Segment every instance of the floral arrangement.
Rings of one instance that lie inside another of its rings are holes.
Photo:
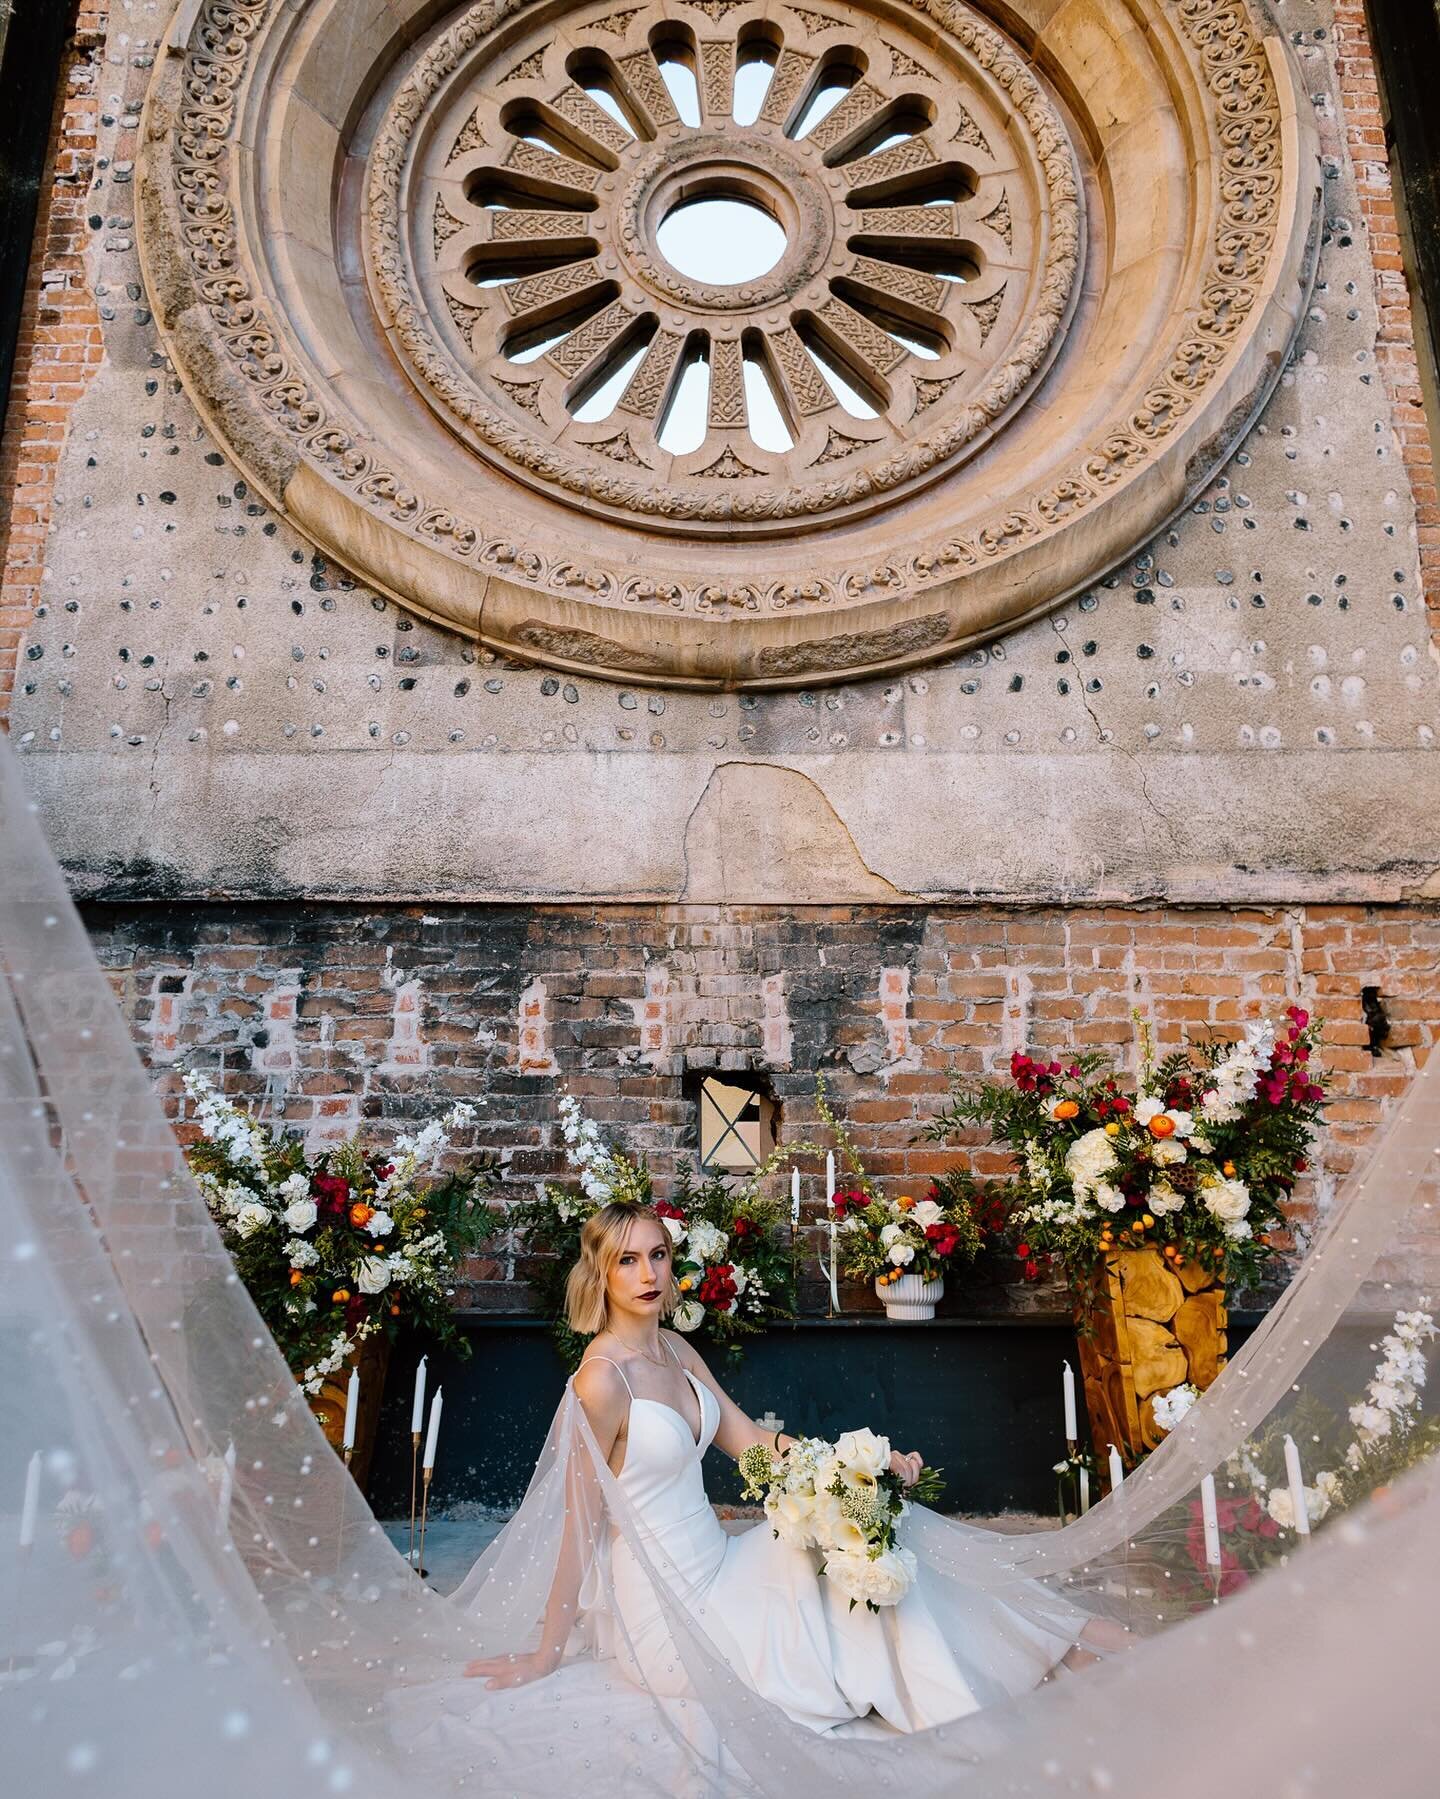
[[[536,1260],[528,1272],[543,1306],[552,1314],[556,1339],[568,1364],[577,1366],[587,1340],[569,1331],[562,1316],[567,1272],[578,1256],[581,1228],[591,1215],[613,1199],[653,1205],[672,1238],[674,1276],[683,1298],[668,1322],[679,1331],[701,1334],[734,1353],[741,1337],[761,1331],[773,1319],[794,1316],[793,1256],[783,1229],[786,1216],[780,1200],[762,1193],[763,1183],[794,1150],[777,1151],[744,1182],[734,1183],[716,1175],[698,1181],[684,1169],[672,1199],[655,1201],[648,1168],[607,1143],[572,1095],[560,1099],[561,1134],[580,1192],[549,1183],[541,1196],[514,1205],[507,1221]]]
[[[1091,1052],[1068,1062],[1013,1055],[1009,1081],[956,1082],[948,1107],[927,1127],[926,1136],[945,1142],[956,1132],[982,1125],[1013,1151],[1017,1166],[1009,1213],[1025,1275],[1035,1280],[1056,1263],[1078,1285],[1108,1253],[1154,1243],[1168,1261],[1209,1260],[1233,1286],[1254,1287],[1286,1227],[1283,1204],[1301,1171],[1323,1108],[1326,1088],[1314,1061],[1321,1027],[1293,1005],[1279,1029],[1268,1022],[1248,1026],[1243,1039],[1190,1046],[1154,1063],[1146,1037],[1139,1090],[1125,1091],[1103,1055]]]
[[[1217,1495],[1217,1516],[1221,1534],[1220,1593],[1223,1597],[1245,1585],[1252,1574],[1286,1552],[1296,1541],[1296,1505],[1285,1471],[1283,1437],[1288,1430],[1311,1462],[1321,1464],[1302,1488],[1307,1521],[1313,1529],[1377,1491],[1440,1448],[1440,1419],[1421,1412],[1421,1396],[1427,1377],[1426,1344],[1440,1336],[1428,1297],[1414,1310],[1400,1310],[1379,1345],[1380,1359],[1362,1397],[1339,1418],[1314,1401],[1305,1401],[1256,1436],[1241,1443],[1224,1464],[1225,1489]],[[1208,1582],[1201,1504],[1192,1501],[1184,1547],[1186,1571]],[[1167,1430],[1179,1427],[1195,1400],[1195,1390],[1186,1384],[1157,1399],[1154,1414]]]
[[[800,1438],[777,1456],[762,1442],[744,1450],[739,1461],[745,1499],[760,1500],[775,1535],[798,1548],[821,1551],[821,1571],[855,1605],[863,1601],[871,1612],[898,1603],[915,1580],[915,1555],[897,1543],[898,1528],[913,1500],[929,1503],[938,1497],[941,1485],[939,1471],[926,1467],[916,1485],[908,1490],[890,1469],[890,1441],[864,1428],[844,1433],[834,1444],[818,1438]]]
[[[984,1241],[983,1216],[973,1184],[966,1176],[947,1177],[945,1183],[931,1182],[921,1200],[905,1194],[887,1200],[868,1177],[852,1139],[828,1103],[824,1082],[817,1081],[817,1110],[833,1134],[853,1185],[834,1194],[832,1205],[842,1270],[850,1277],[888,1285],[911,1273],[928,1282],[941,1278],[953,1262],[973,1262]]]
[[[494,1163],[481,1161],[442,1175],[435,1173],[454,1132],[474,1119],[474,1107],[461,1103],[414,1134],[400,1133],[387,1151],[366,1150],[356,1138],[309,1157],[299,1139],[279,1135],[221,1097],[204,1074],[191,1070],[182,1077],[202,1137],[186,1151],[189,1166],[235,1266],[306,1394],[316,1395],[368,1337],[420,1329],[463,1355],[469,1346],[453,1324],[450,1302],[457,1265],[481,1243],[492,1227],[485,1196],[496,1177]]]

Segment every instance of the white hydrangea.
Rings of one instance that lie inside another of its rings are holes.
[[[319,1259],[318,1253],[312,1244],[302,1238],[297,1237],[290,1240],[285,1246],[285,1253],[292,1268],[300,1269],[315,1265]]]
[[[278,1196],[287,1202],[299,1201],[309,1195],[310,1187],[310,1176],[303,1172],[296,1172],[287,1177],[279,1186],[277,1190]]]
[[[1101,1127],[1080,1135],[1070,1147],[1065,1156],[1065,1169],[1077,1197],[1091,1193],[1099,1182],[1116,1166],[1117,1156],[1110,1139]]]
[[[910,1243],[903,1241],[897,1241],[890,1245],[888,1251],[888,1259],[894,1265],[900,1267],[908,1266],[915,1258],[915,1249]]]
[[[387,1235],[393,1230],[394,1221],[390,1214],[382,1210],[375,1210],[366,1228],[372,1235],[377,1237]]]
[[[697,1220],[688,1229],[688,1250],[695,1260],[702,1263],[709,1263],[722,1259],[728,1246],[728,1235],[706,1220]]]
[[[1183,1383],[1163,1394],[1154,1396],[1152,1400],[1152,1409],[1156,1424],[1166,1432],[1173,1431],[1183,1419],[1199,1397],[1198,1389],[1192,1383]]]
[[[1121,1190],[1108,1182],[1102,1180],[1094,1187],[1093,1196],[1095,1204],[1107,1212],[1116,1213],[1124,1208],[1125,1198]]]

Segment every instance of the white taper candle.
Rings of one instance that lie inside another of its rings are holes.
[[[342,1444],[343,1450],[353,1450],[355,1442],[358,1414],[360,1387],[358,1368],[352,1368],[347,1388]]]
[[[438,1387],[431,1402],[427,1435],[422,1457],[422,1468],[427,1471],[433,1470],[435,1460],[441,1414],[443,1389]]]
[[[1088,1468],[1081,1466],[1079,1470],[1079,1509],[1082,1514],[1088,1512],[1090,1505],[1090,1496],[1089,1473]]]
[[[236,1449],[232,1439],[228,1444],[222,1462],[217,1510],[219,1529],[223,1535],[227,1530],[233,1494],[233,1486],[236,1463]]]
[[[1288,1484],[1294,1513],[1295,1527],[1298,1534],[1309,1537],[1310,1528],[1302,1468],[1297,1447],[1288,1432],[1284,1438],[1284,1457]]]
[[[427,1357],[422,1355],[417,1367],[412,1404],[411,1425],[412,1436],[418,1436],[423,1429],[427,1376]]]
[[[832,1203],[836,1189],[835,1160],[833,1152],[827,1152],[826,1163],[826,1189],[827,1205]]]
[[[798,1167],[792,1166],[791,1185],[791,1216],[792,1228],[798,1227],[800,1218],[801,1188],[800,1175]]]
[[[27,1467],[20,1522],[19,1546],[22,1550],[31,1548],[35,1537],[42,1468],[42,1454],[37,1450],[31,1455]]]
[[[1205,1474],[1200,1485],[1206,1563],[1217,1570],[1221,1565],[1221,1548],[1216,1501],[1216,1493],[1213,1474]]]
[[[1062,1383],[1063,1392],[1065,1437],[1067,1442],[1075,1442],[1078,1438],[1075,1383],[1073,1373],[1067,1360],[1062,1363],[1063,1370]]]
[[[1110,1444],[1108,1450],[1108,1457],[1109,1475],[1112,1492],[1120,1489],[1124,1480],[1124,1473],[1123,1462],[1118,1450],[1114,1444]]]

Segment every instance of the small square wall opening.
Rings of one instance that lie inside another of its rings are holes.
[[[771,1154],[778,1140],[778,1106],[761,1081],[748,1075],[707,1075],[700,1080],[697,1091],[700,1161],[707,1172],[743,1174],[753,1171]]]

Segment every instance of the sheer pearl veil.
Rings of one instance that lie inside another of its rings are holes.
[[[702,1626],[599,1455],[583,1412],[567,1387],[522,1507],[450,1600],[430,1592],[392,1549],[310,1415],[221,1248],[27,801],[15,757],[0,745],[0,1604],[0,1738],[13,1791],[49,1795],[96,1784],[147,1799],[312,1792],[569,1795],[849,1793],[899,1781],[910,1795],[1197,1794],[1217,1786],[1280,1798],[1433,1791],[1440,1745],[1432,1671],[1440,1643],[1440,1481],[1433,1461],[1375,1492],[1217,1605],[1187,1561],[1201,1476],[1237,1497],[1234,1452],[1263,1427],[1292,1427],[1303,1452],[1318,1407],[1331,1417],[1361,1397],[1394,1312],[1440,1287],[1433,1177],[1440,1126],[1440,1060],[1413,1074],[1370,1151],[1328,1204],[1298,1275],[1217,1382],[1123,1489],[1064,1530],[1011,1535],[968,1528],[916,1507],[906,1529],[938,1592],[993,1591],[1037,1618],[1072,1607],[1128,1622],[1137,1646],[1102,1665],[990,1705],[949,1726],[886,1742],[834,1740],[794,1726],[731,1673],[725,1643]],[[668,1699],[618,1679],[611,1658],[624,1626],[606,1600],[610,1544],[621,1535],[654,1588],[694,1696]],[[560,1674],[502,1693],[458,1677],[466,1660],[533,1648],[556,1595],[575,1598]]]

